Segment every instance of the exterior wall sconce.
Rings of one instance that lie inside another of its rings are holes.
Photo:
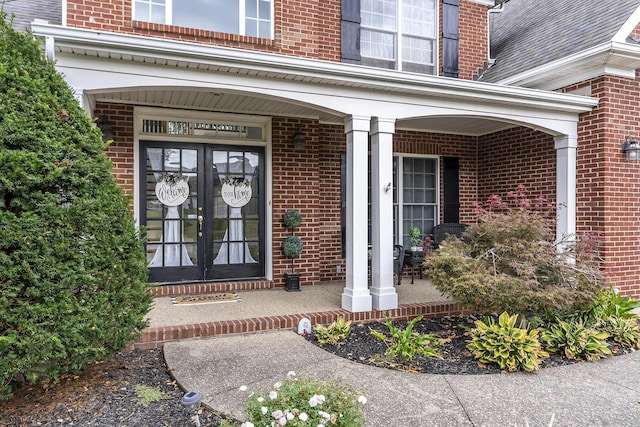
[[[103,143],[113,139],[113,129],[106,116],[99,116],[96,122],[96,126],[101,130],[103,135],[102,137]]]
[[[306,140],[302,133],[300,128],[298,128],[292,138],[294,151],[304,151],[306,147]]]
[[[636,137],[626,137],[622,144],[622,151],[627,161],[640,161],[640,146],[635,138]]]

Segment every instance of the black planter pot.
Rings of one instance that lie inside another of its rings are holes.
[[[300,291],[300,278],[301,274],[299,273],[285,273],[285,290],[289,292],[298,291]]]

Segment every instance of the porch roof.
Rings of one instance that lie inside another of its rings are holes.
[[[131,35],[72,28],[37,21],[32,24],[33,34],[44,37],[48,58],[57,60],[57,65],[74,88],[82,90],[83,100],[91,105],[98,101],[194,108],[208,110],[309,117],[328,123],[344,123],[345,118],[354,114],[394,118],[399,128],[458,134],[481,135],[522,124],[529,124],[554,134],[564,133],[561,127],[570,122],[574,127],[579,113],[588,111],[599,102],[592,98],[524,88],[380,69],[355,65]]]

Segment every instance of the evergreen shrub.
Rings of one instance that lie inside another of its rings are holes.
[[[0,12],[0,398],[9,398],[19,383],[55,378],[64,373],[78,371],[95,360],[104,360],[133,341],[138,331],[147,325],[144,318],[153,296],[148,292],[146,260],[141,238],[134,224],[129,204],[111,174],[101,133],[78,104],[72,91],[50,62],[44,59],[39,42],[30,35],[14,31],[4,11]]]

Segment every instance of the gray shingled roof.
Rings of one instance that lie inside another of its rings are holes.
[[[501,13],[491,14],[490,30],[491,34],[491,56],[497,61],[481,76],[480,81],[496,82],[570,55],[575,54],[611,40],[616,33],[640,4],[640,0],[507,0]]]
[[[14,14],[13,27],[19,31],[23,31],[29,27],[35,18],[46,20],[53,24],[61,25],[62,21],[62,0],[6,0],[4,7],[9,19]]]

